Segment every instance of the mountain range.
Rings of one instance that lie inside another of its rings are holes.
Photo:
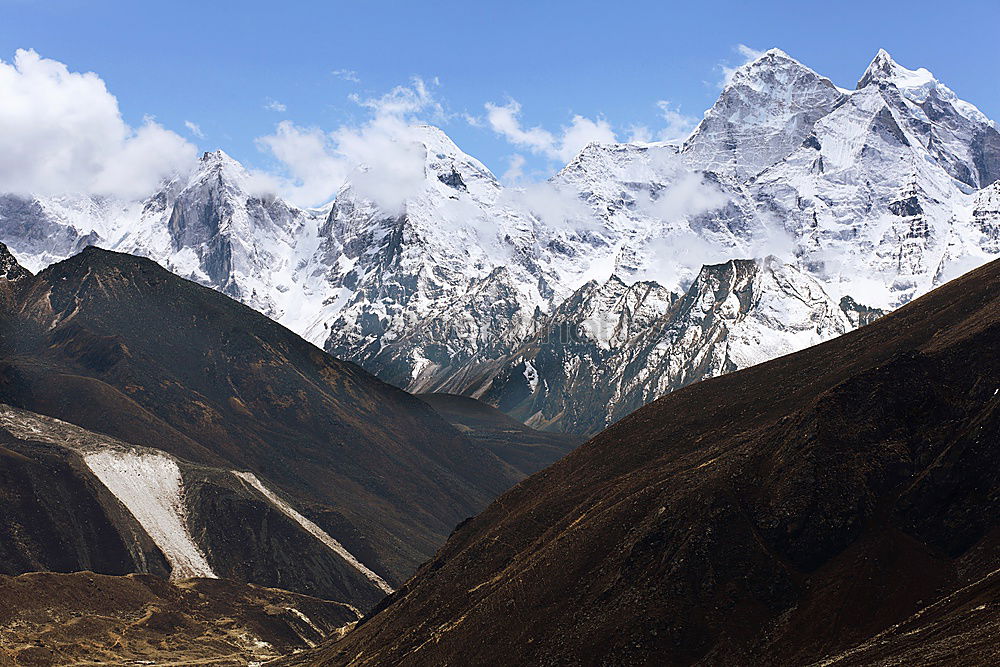
[[[923,69],[907,70],[881,50],[851,90],[839,86],[775,48],[729,74],[718,100],[686,139],[673,142],[591,143],[546,182],[506,185],[435,126],[412,125],[399,137],[418,166],[409,198],[393,196],[360,164],[329,205],[300,209],[262,188],[260,179],[219,150],[138,201],[83,195],[0,194],[0,666],[83,663],[286,664],[943,664],[961,657],[996,663],[1000,489],[997,480],[1000,248],[1000,136],[994,123]]]
[[[852,91],[842,88],[775,48],[735,72],[693,133],[683,142],[591,144],[544,184],[505,187],[482,163],[463,153],[438,127],[414,126],[406,136],[422,159],[419,191],[396,208],[371,200],[362,165],[324,209],[301,209],[257,190],[251,174],[221,151],[204,154],[195,173],[175,179],[144,201],[129,202],[89,196],[0,196],[0,239],[32,271],[94,245],[151,258],[171,271],[232,296],[329,351],[410,392],[445,392],[482,398],[535,427],[579,433],[593,433],[667,391],[834,337],[987,260],[1000,250],[1000,136],[994,123],[923,69],[908,70],[880,51]]]

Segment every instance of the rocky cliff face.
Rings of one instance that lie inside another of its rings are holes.
[[[872,306],[896,307],[965,268],[969,259],[989,257],[989,244],[968,213],[976,189],[986,187],[997,179],[991,167],[977,168],[974,164],[993,164],[997,129],[976,108],[962,101],[925,70],[907,71],[881,51],[854,91],[838,107],[815,123],[807,140],[780,162],[762,172],[751,186],[754,197],[765,210],[781,218],[796,240],[797,259],[839,295],[848,295]],[[993,157],[985,161],[974,157],[984,151]]]
[[[737,70],[716,102],[683,145],[684,156],[696,167],[728,176],[737,181],[746,181],[770,166],[784,159],[809,137],[816,122],[845,101],[850,94],[778,49],[771,49],[753,62]]]
[[[323,265],[342,291],[321,324],[307,334],[334,355],[354,359],[386,380],[414,391],[467,391],[479,376],[478,368],[506,354],[533,330],[538,313],[547,310],[555,295],[568,293],[562,278],[540,262],[550,233],[539,219],[519,205],[480,162],[462,153],[440,129],[425,126],[414,129],[414,142],[423,160],[424,178],[419,192],[391,213],[380,209],[350,184],[340,191],[323,231]]]
[[[535,338],[511,356],[483,398],[533,425],[570,424],[583,432],[597,432],[648,402],[698,380],[745,368],[843,334],[854,326],[845,312],[807,275],[771,256],[760,261],[740,260],[704,267],[685,294],[676,295],[651,282],[627,286],[615,276],[604,285],[588,284],[563,305]]]

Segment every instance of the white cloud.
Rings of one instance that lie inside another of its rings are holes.
[[[578,231],[597,228],[599,224],[592,208],[580,198],[579,193],[571,188],[563,187],[552,181],[542,181],[515,188],[508,188],[503,193],[501,203],[512,208],[528,212],[548,228],[557,230]]]
[[[466,112],[464,112],[458,115],[467,122],[466,123],[473,127],[477,128],[481,128],[485,127],[485,122],[482,117],[473,115]]]
[[[39,194],[88,193],[138,197],[150,194],[164,178],[186,171],[196,162],[196,147],[147,116],[140,127],[132,128],[122,119],[116,99],[97,74],[70,72],[65,64],[39,56],[34,50],[17,50],[13,62],[0,62],[0,191]]]
[[[731,82],[734,75],[739,68],[759,58],[763,53],[744,44],[738,44],[735,49],[743,59],[737,66],[722,64],[718,66],[723,75],[722,79],[718,84],[720,88],[726,86]]]
[[[563,161],[569,161],[587,145],[591,143],[615,143],[617,139],[609,123],[605,119],[592,120],[578,115],[573,118],[570,126],[563,128],[563,133],[560,143],[558,154]]]
[[[334,76],[348,82],[355,83],[360,83],[361,81],[357,71],[346,69],[338,69],[331,72]]]
[[[640,125],[633,125],[629,130],[629,137],[628,141],[632,143],[648,143],[653,141],[654,139],[652,132],[648,127]]]
[[[341,160],[348,166],[358,166],[352,174],[351,183],[357,194],[376,203],[387,212],[400,213],[406,201],[418,193],[425,182],[425,150],[422,144],[422,131],[403,118],[395,115],[379,115],[371,122],[360,128],[342,127],[331,135]]]
[[[666,189],[658,193],[653,197],[647,197],[638,202],[640,208],[646,215],[665,221],[673,221],[690,218],[714,210],[721,208],[730,202],[730,197],[714,184],[707,181],[700,173],[685,171],[679,173]]]
[[[686,138],[694,128],[699,119],[682,114],[679,107],[666,100],[659,100],[657,105],[666,124],[664,128],[660,130],[659,135],[660,140],[665,141],[671,141]]]
[[[370,109],[378,116],[395,116],[399,117],[419,113],[439,118],[445,116],[442,105],[436,100],[431,91],[431,86],[439,85],[437,78],[431,80],[429,84],[419,77],[413,77],[409,86],[399,85],[380,97],[374,98],[363,98],[356,94],[349,95],[349,99],[361,106]]]
[[[648,127],[641,125],[636,125],[629,128],[629,142],[647,143],[655,141],[677,141],[686,138],[697,124],[698,119],[682,114],[679,106],[673,104],[667,100],[660,100],[656,104],[665,123],[663,127],[655,132]]]
[[[202,130],[199,125],[191,121],[186,120],[184,123],[185,126],[192,135],[198,138],[204,138],[205,136]]]
[[[288,110],[286,105],[272,98],[268,98],[263,107],[266,110],[272,111],[280,113],[283,113]]]
[[[288,178],[284,179],[269,175],[255,173],[260,187],[268,187],[280,191],[297,203],[308,205],[320,203],[329,198],[334,190],[342,183],[346,175],[346,167],[330,152],[329,137],[322,131],[315,128],[301,128],[288,121],[282,121],[278,125],[274,134],[258,138],[258,145],[269,151],[286,167]]]
[[[602,118],[594,120],[578,115],[573,117],[570,124],[561,128],[561,132],[556,134],[540,126],[524,127],[521,122],[521,104],[515,100],[510,100],[504,105],[486,103],[486,120],[491,128],[515,146],[556,161],[569,162],[589,143],[614,143],[618,141],[616,134],[609,122]],[[629,127],[629,142],[671,141],[685,138],[696,125],[698,119],[682,114],[679,107],[666,100],[656,102],[665,125],[656,131],[644,126]],[[478,125],[467,118],[472,125]]]
[[[594,120],[578,115],[574,116],[569,126],[564,126],[559,136],[539,126],[523,128],[520,121],[521,105],[515,100],[510,100],[506,105],[486,104],[487,121],[492,129],[516,146],[547,157],[554,160],[569,161],[584,147],[591,142],[606,143],[613,143],[617,141],[615,133],[608,122],[601,118]]]
[[[525,179],[525,173],[524,169],[526,162],[526,158],[520,154],[513,154],[508,159],[508,167],[502,176],[501,180],[506,184],[511,185],[516,185],[522,183]]]
[[[317,128],[302,128],[288,121],[280,123],[273,134],[258,138],[258,145],[272,153],[283,165],[287,175],[283,178],[269,177],[272,187],[297,204],[313,205],[330,200],[349,177],[354,190],[359,196],[372,200],[386,211],[398,212],[406,200],[415,195],[424,184],[425,151],[423,143],[428,131],[417,124],[423,117],[443,117],[443,109],[431,92],[431,85],[419,78],[414,78],[409,86],[397,86],[381,97],[366,100],[354,94],[351,99],[371,112],[372,117],[360,126],[343,126],[330,132]],[[269,178],[261,176],[262,183]]]

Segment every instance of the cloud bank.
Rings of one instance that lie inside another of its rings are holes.
[[[64,64],[39,56],[34,50],[17,50],[12,62],[0,61],[0,162],[0,190],[22,194],[58,194],[73,193],[111,195],[132,198],[148,195],[166,178],[186,172],[195,163],[197,151],[193,144],[147,117],[138,128],[129,127],[121,116],[117,101],[97,74],[71,72]]]
[[[610,143],[617,141],[616,136],[609,123],[602,118],[590,119],[577,115],[572,118],[570,125],[563,127],[558,136],[538,126],[529,128],[523,128],[520,120],[521,106],[516,100],[510,100],[504,105],[489,103],[485,105],[487,122],[492,129],[516,146],[547,157],[551,159],[566,162],[570,160],[583,148],[591,142]]]
[[[257,138],[258,145],[278,159],[285,173],[279,176],[257,173],[257,177],[297,205],[310,206],[330,201],[349,178],[355,192],[390,212],[400,212],[405,201],[416,194],[424,183],[424,131],[418,124],[422,118],[443,118],[444,110],[431,91],[435,83],[415,77],[409,85],[396,87],[380,97],[363,98],[355,94],[349,98],[371,113],[371,118],[357,126],[344,125],[333,131],[299,126],[289,121],[280,122],[273,134]]]

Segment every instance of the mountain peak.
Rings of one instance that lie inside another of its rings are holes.
[[[879,49],[857,85],[857,89],[861,89],[871,84],[884,82],[893,84],[900,88],[917,88],[937,82],[928,70],[921,68],[910,70],[898,64],[885,49]]]
[[[766,50],[762,56],[780,57],[785,59],[794,60],[785,52],[781,49],[776,47]]]
[[[751,67],[755,66],[781,64],[791,64],[806,67],[804,65],[786,52],[779,48],[772,48],[761,53],[746,65]]]
[[[215,151],[205,152],[200,159],[198,167],[193,173],[188,183],[189,187],[194,184],[204,184],[208,182],[214,182],[216,178],[232,186],[242,186],[250,175],[242,164],[220,149]]]
[[[199,171],[204,172],[213,169],[219,169],[236,174],[244,173],[246,171],[242,164],[222,150],[214,150],[216,151],[205,152],[199,160]]]
[[[873,59],[872,64],[879,63],[885,63],[889,64],[894,65],[896,64],[894,60],[890,54],[884,49],[880,48]]]
[[[434,125],[421,123],[409,126],[413,132],[416,139],[424,143],[430,148],[437,147],[444,149],[448,154],[462,154],[461,150],[447,134],[444,130]]]
[[[774,77],[773,72],[788,69],[806,71],[818,77],[812,70],[779,48],[772,48],[762,53],[752,60],[737,68],[727,82],[726,88],[741,85],[746,85],[750,82],[758,80],[762,78],[770,80]]]
[[[834,109],[844,98],[845,93],[826,78],[789,56],[784,51],[775,48],[767,51],[731,74],[720,96],[685,143],[682,150],[692,164],[700,168],[727,174],[742,179],[754,176],[788,155],[806,139],[816,121]]]
[[[199,161],[203,164],[228,163],[239,163],[220,148],[216,150],[204,152]]]

